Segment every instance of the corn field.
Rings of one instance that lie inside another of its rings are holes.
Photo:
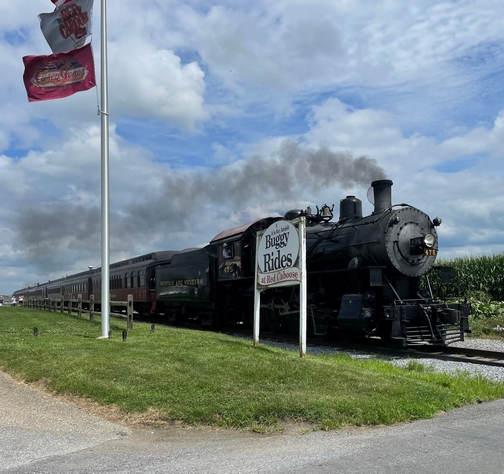
[[[499,255],[475,257],[467,257],[459,258],[449,261],[439,261],[437,266],[448,266],[453,268],[452,272],[453,284],[449,285],[443,290],[446,296],[460,296],[483,293],[488,296],[491,300],[498,301],[504,301],[504,254]]]
[[[504,315],[504,253],[500,255],[456,258],[450,261],[438,261],[436,267],[452,267],[452,284],[446,285],[441,284],[441,275],[439,271],[432,272],[429,276],[430,283],[434,294],[442,298],[457,297],[467,297],[473,308],[473,318],[480,319]]]

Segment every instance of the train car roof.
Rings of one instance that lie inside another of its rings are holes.
[[[174,254],[178,253],[178,250],[167,250],[163,251],[153,252],[139,256],[130,258],[117,262],[110,264],[111,269],[143,262],[152,260],[160,262],[166,260],[171,260]],[[101,267],[97,269],[101,270]]]
[[[150,253],[134,257],[110,264],[110,269],[114,269],[125,266],[137,264],[144,262],[150,262],[163,263],[172,259],[174,254],[181,252],[177,250],[165,250]],[[16,292],[22,292],[25,290],[30,290],[38,288],[42,288],[46,286],[51,287],[57,286],[63,283],[68,284],[74,281],[79,281],[84,277],[88,278],[97,273],[101,272],[101,267],[98,268],[64,276],[60,278],[52,280],[19,290]]]
[[[212,244],[217,242],[221,240],[228,239],[235,236],[241,235],[246,232],[252,229],[259,230],[263,228],[267,228],[270,224],[283,218],[279,217],[266,217],[240,226],[223,231],[215,236],[210,243]]]

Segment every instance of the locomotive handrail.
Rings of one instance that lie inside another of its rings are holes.
[[[376,240],[372,240],[363,242],[353,243],[349,244],[350,247],[355,246],[365,245],[370,244],[374,244],[379,243],[379,241],[375,239]]]
[[[372,265],[374,266],[364,266],[350,269],[348,268],[337,269],[323,270],[312,270],[311,273],[315,274],[336,273],[351,272],[358,271],[362,271],[370,269],[386,269],[386,266]]]
[[[429,328],[431,332],[432,337],[435,338],[435,335],[432,326],[432,324],[426,310],[422,304],[419,304],[420,308],[421,306],[422,311],[426,318],[428,323]],[[443,339],[441,334],[439,334],[441,337]]]
[[[385,274],[383,274],[383,276],[385,279],[388,285],[395,295],[398,301],[402,304],[403,304],[403,301]]]

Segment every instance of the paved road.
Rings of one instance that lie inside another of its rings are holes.
[[[265,435],[206,429],[139,430],[126,428],[88,415],[79,409],[40,394],[12,381],[0,372],[0,473],[22,473],[80,474],[103,473],[126,474],[145,473],[238,474],[242,473],[387,474],[504,474],[504,400],[461,408],[432,419],[390,427],[380,427],[329,432],[314,432]]]

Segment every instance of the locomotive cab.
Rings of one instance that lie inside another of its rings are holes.
[[[227,323],[240,324],[251,327],[253,316],[253,299],[255,267],[256,235],[258,231],[265,229],[281,217],[268,217],[235,228],[229,229],[220,233],[212,239],[211,243],[217,250],[217,307],[216,314]]]
[[[235,228],[229,229],[220,233],[212,239],[211,244],[216,247],[218,256],[218,280],[221,282],[253,278],[255,271],[255,255],[256,235],[259,230],[267,228],[271,223],[281,218],[270,217],[252,222]]]

